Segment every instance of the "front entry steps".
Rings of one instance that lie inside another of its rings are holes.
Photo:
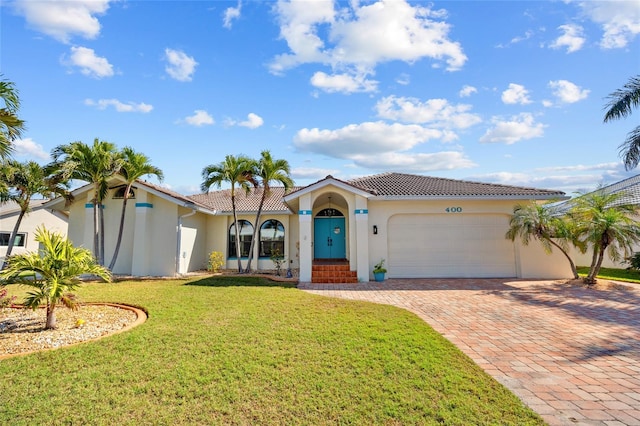
[[[338,284],[345,283],[358,283],[357,271],[351,271],[347,260],[314,260],[312,267],[312,283],[333,283]]]

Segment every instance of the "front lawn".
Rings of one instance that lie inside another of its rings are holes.
[[[640,283],[640,271],[631,269],[605,268],[603,266],[600,270],[596,278],[618,281],[634,283]],[[586,266],[580,266],[576,268],[580,277],[586,277],[589,273],[590,267]]]
[[[2,398],[0,424],[308,424],[436,424],[457,425],[480,424],[543,424],[542,420],[515,397],[415,315],[395,307],[316,296],[291,287],[258,278],[215,277],[185,281],[144,281],[86,285],[79,293],[82,300],[130,303],[147,308],[150,316],[146,323],[128,332],[77,346],[0,361],[0,394]]]

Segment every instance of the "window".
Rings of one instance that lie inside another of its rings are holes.
[[[251,223],[245,220],[238,220],[240,241],[240,257],[248,257],[249,252],[252,238],[253,234],[253,227]],[[236,245],[235,241],[236,235],[235,226],[233,223],[229,229],[229,235],[228,239],[229,245],[228,249],[229,257],[237,257],[236,250]]]
[[[115,190],[113,197],[115,199],[123,199],[125,194],[126,186],[121,186]],[[135,193],[132,188],[131,190],[130,188],[129,195],[128,199],[134,199],[135,197]]]
[[[26,233],[17,233],[16,237],[14,241],[14,247],[24,247],[26,243]],[[10,239],[11,233],[9,232],[0,232],[0,246],[8,247]]]
[[[284,247],[284,243],[285,231],[282,223],[274,219],[270,219],[263,223],[260,229],[260,235],[259,239],[260,243],[260,250],[259,257],[271,257],[274,252],[276,252],[283,256],[285,252]]]

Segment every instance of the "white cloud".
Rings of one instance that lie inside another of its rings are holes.
[[[523,86],[518,84],[510,83],[509,88],[503,91],[501,99],[506,104],[520,104],[522,105],[532,103],[528,96],[528,90]]]
[[[311,168],[300,167],[291,169],[291,176],[296,180],[311,179],[318,180],[323,178],[329,175],[336,176],[340,174],[340,170],[335,169]]]
[[[89,48],[79,46],[75,46],[70,48],[72,50],[68,61],[63,57],[63,64],[74,66],[80,68],[80,72],[84,75],[99,79],[106,77],[110,77],[114,75],[113,67],[106,58],[97,56],[94,50]]]
[[[550,81],[548,85],[553,91],[554,96],[562,103],[574,103],[587,98],[587,97],[591,90],[586,89],[582,89],[578,86],[571,82],[566,80],[557,80],[555,81]]]
[[[379,100],[375,107],[378,117],[386,119],[411,123],[429,124],[433,127],[448,129],[463,129],[477,124],[482,121],[479,116],[469,112],[472,106],[464,104],[452,105],[445,99],[430,99],[424,102],[415,98],[397,97],[392,95]]]
[[[148,113],[153,110],[153,106],[148,104],[131,102],[124,103],[116,99],[102,99],[95,101],[92,99],[85,99],[84,104],[90,106],[94,106],[99,109],[103,110],[110,106],[114,107],[117,112],[133,112]]]
[[[229,118],[225,120],[225,126],[239,126],[248,128],[253,129],[260,127],[264,124],[264,120],[261,117],[254,113],[248,113],[247,120],[241,121],[234,120]]]
[[[522,113],[517,116],[512,117],[508,120],[504,120],[498,117],[492,119],[494,126],[487,131],[480,139],[481,143],[505,143],[509,145],[519,141],[524,140],[541,137],[543,137],[545,125],[540,123],[536,123],[532,114],[526,113]]]
[[[185,117],[184,122],[190,125],[198,127],[206,125],[211,125],[215,123],[213,118],[207,111],[203,110],[195,110],[193,115]]]
[[[632,0],[630,1],[588,1],[580,2],[579,4],[585,14],[594,22],[601,25],[603,31],[603,35],[600,44],[601,47],[607,49],[626,47],[640,32],[640,0]]]
[[[274,9],[280,23],[280,37],[287,42],[289,52],[277,55],[270,65],[270,72],[278,74],[302,64],[315,63],[330,66],[334,75],[351,75],[355,81],[366,80],[366,76],[373,75],[378,64],[390,61],[401,61],[413,63],[427,57],[445,65],[449,71],[461,69],[467,59],[459,43],[451,41],[448,37],[450,25],[442,20],[446,15],[444,11],[434,10],[429,6],[409,5],[405,0],[381,1],[364,4],[354,1],[347,5],[330,2],[312,2],[301,0],[279,0]],[[362,86],[355,85],[356,90],[362,91]],[[322,74],[316,74],[317,78],[321,78]],[[334,6],[342,7],[337,11]]]
[[[475,87],[469,85],[465,85],[459,92],[459,97],[468,97],[475,93],[479,92],[478,91]]]
[[[241,14],[241,3],[242,2],[238,1],[237,7],[229,7],[225,10],[223,18],[223,26],[228,29],[231,29],[233,20],[235,20],[239,18]]]
[[[557,38],[554,42],[550,44],[550,47],[556,49],[567,48],[567,53],[575,52],[581,49],[586,40],[583,34],[583,29],[580,25],[572,24],[566,24],[558,27],[559,30],[563,31],[563,34]]]
[[[166,48],[165,51],[165,59],[168,63],[164,70],[175,80],[186,82],[191,80],[196,67],[198,64],[193,57],[189,56],[182,51]]]
[[[410,84],[411,79],[409,75],[405,73],[401,73],[396,79],[395,82],[401,85],[406,85]]]
[[[319,71],[314,74],[311,79],[311,83],[313,86],[330,93],[337,92],[347,93],[362,92],[371,92],[376,91],[378,82],[374,80],[370,80],[366,79],[366,75],[357,75],[341,74],[327,75],[326,73]]]
[[[50,158],[49,153],[45,152],[42,145],[36,143],[33,139],[29,138],[23,139],[17,139],[11,143],[14,149],[14,155],[17,157],[31,157],[39,159],[48,161]]]
[[[29,26],[64,43],[68,43],[72,35],[78,35],[84,38],[93,39],[99,35],[101,27],[96,15],[103,15],[107,10],[111,0],[80,0],[68,1],[52,0],[46,1],[16,0],[14,4],[16,11],[25,18]]]
[[[445,151],[434,153],[389,153],[382,156],[375,154],[364,154],[355,156],[351,159],[359,166],[373,169],[389,171],[393,170],[405,172],[421,173],[442,170],[451,170],[475,167],[477,164],[465,157],[462,153],[454,151]]]
[[[348,159],[360,158],[364,155],[386,155],[395,151],[406,151],[430,140],[443,137],[443,132],[436,129],[430,129],[414,124],[409,125],[397,123],[389,124],[382,122],[366,122],[359,124],[352,124],[336,130],[322,130],[317,128],[309,129],[305,128],[298,131],[294,138],[294,145],[299,151],[316,153],[335,158]]]

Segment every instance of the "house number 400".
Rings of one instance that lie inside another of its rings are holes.
[[[462,207],[447,207],[445,210],[446,212],[451,213],[455,213],[462,212]]]

